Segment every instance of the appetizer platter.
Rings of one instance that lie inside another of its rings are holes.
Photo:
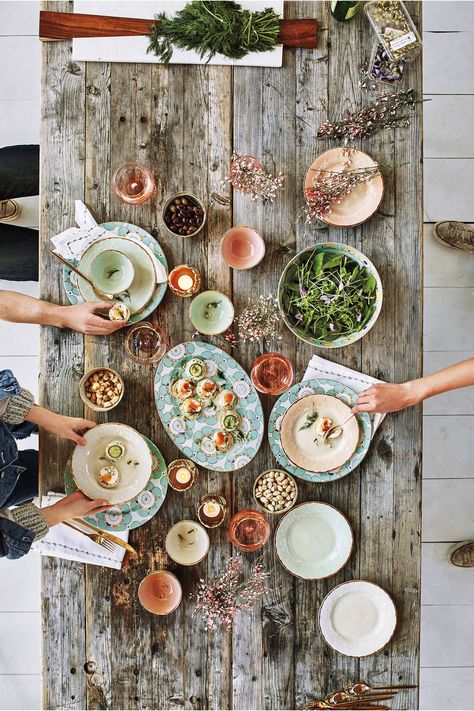
[[[371,427],[370,416],[366,413],[359,413],[349,421],[345,422],[351,414],[350,409],[358,399],[356,393],[345,385],[336,381],[321,378],[303,381],[293,386],[278,399],[273,408],[269,418],[268,435],[271,450],[282,467],[295,476],[309,481],[322,482],[334,481],[347,475],[357,467],[366,455],[371,441]],[[328,462],[342,462],[333,469],[325,470]],[[330,427],[337,436],[332,439],[325,436]],[[300,465],[313,463],[312,469],[308,469]],[[359,433],[354,441],[354,426]],[[340,440],[333,451],[331,444]],[[299,407],[296,411],[292,409],[295,404]],[[342,409],[338,402],[346,406]],[[292,455],[296,461],[291,460]]]
[[[104,512],[89,516],[84,519],[92,525],[103,530],[123,531],[136,528],[148,522],[160,509],[165,499],[168,487],[168,479],[166,471],[166,464],[160,451],[150,439],[143,437],[147,444],[152,458],[152,471],[147,483],[137,496],[128,502],[116,505]],[[73,493],[78,488],[73,476],[72,463],[71,457],[66,464],[65,473],[65,494]],[[108,498],[109,490],[100,497]]]
[[[296,506],[282,518],[278,526],[275,537],[276,551],[281,563],[291,574],[304,579],[312,580],[328,578],[338,572],[347,562],[352,552],[354,540],[352,530],[345,516],[336,508],[323,502],[311,501]]]
[[[382,307],[383,293],[381,279],[375,267],[369,259],[354,247],[338,243],[319,243],[301,251],[287,264],[281,276],[278,289],[278,303],[284,324],[300,339],[314,346],[325,348],[336,348],[352,344],[364,336],[374,326]]]
[[[83,254],[80,260],[71,261],[72,266],[81,268],[87,274],[93,259],[104,249],[110,249],[110,243],[117,245],[116,236],[120,236],[120,252],[124,249],[136,268],[136,275],[130,287],[123,296],[123,302],[131,313],[129,323],[138,322],[150,315],[162,301],[166,291],[167,283],[156,283],[156,267],[153,260],[157,259],[168,273],[167,260],[158,242],[145,230],[140,227],[127,223],[114,221],[101,224],[100,226],[114,233],[114,238],[106,238],[93,243]],[[99,300],[88,283],[66,267],[63,270],[63,282],[67,297],[71,304]],[[138,235],[141,241],[131,237],[131,235]]]
[[[196,463],[216,471],[231,471],[239,469],[249,463],[257,452],[263,439],[264,425],[263,412],[258,395],[249,377],[238,363],[222,350],[210,344],[195,341],[180,344],[171,349],[159,363],[155,376],[155,401],[159,416],[169,436],[184,455]]]

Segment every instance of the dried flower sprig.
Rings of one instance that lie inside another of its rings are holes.
[[[359,185],[372,180],[381,174],[378,164],[369,167],[355,168],[339,172],[320,170],[313,181],[313,186],[305,191],[306,207],[306,222],[311,223],[313,219],[323,220],[331,213],[335,205],[340,204],[343,198],[349,194]]]
[[[280,320],[277,300],[273,294],[266,296],[260,295],[258,302],[252,303],[249,298],[249,303],[235,320],[236,333],[230,330],[224,334],[224,337],[233,347],[239,342],[258,342],[265,338],[270,338],[277,342],[281,340],[282,336],[280,332]]]
[[[279,189],[283,186],[285,176],[280,172],[278,176],[274,176],[270,173],[265,172],[258,160],[251,156],[246,156],[237,154],[233,154],[231,158],[231,167],[229,175],[224,178],[224,184],[230,183],[234,189],[249,195],[252,202],[258,200],[273,202]]]
[[[256,562],[251,573],[248,578],[242,578],[241,569],[243,561],[240,556],[235,556],[226,561],[225,572],[210,583],[200,580],[196,597],[195,612],[200,613],[206,629],[210,630],[222,625],[231,630],[237,611],[248,610],[253,606],[254,602],[268,591],[266,581],[270,574],[264,570],[260,561]]]
[[[350,141],[360,138],[367,138],[380,130],[392,128],[407,127],[415,110],[416,104],[422,101],[416,99],[414,90],[410,89],[402,92],[380,94],[373,103],[354,113],[349,113],[342,119],[333,123],[327,120],[320,125],[317,134],[317,138],[336,139],[342,139],[346,141]]]

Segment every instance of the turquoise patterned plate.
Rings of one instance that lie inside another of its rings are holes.
[[[168,487],[167,466],[160,452],[154,443],[145,437],[152,454],[154,463],[154,470],[145,488],[134,500],[111,508],[107,511],[84,518],[91,524],[103,530],[122,531],[136,528],[148,522],[157,512],[164,502]],[[71,459],[66,463],[65,476],[65,489],[67,495],[73,493],[77,488],[72,476]]]
[[[114,221],[101,224],[100,226],[107,230],[116,232],[119,236],[126,236],[132,232],[138,234],[146,245],[151,249],[157,258],[168,272],[168,266],[166,258],[160,245],[149,233],[142,228],[128,223]],[[162,301],[166,291],[167,283],[157,284],[152,297],[143,310],[132,315],[129,320],[129,323],[133,323],[138,322],[150,315]],[[83,303],[84,300],[78,287],[77,278],[76,274],[65,267],[63,270],[63,282],[67,297],[71,304]],[[77,267],[77,261],[72,259],[71,264]]]
[[[169,436],[182,453],[197,464],[215,471],[234,471],[248,464],[256,454],[262,442],[264,430],[264,419],[262,407],[257,393],[249,377],[238,363],[226,353],[217,347],[203,342],[193,341],[174,346],[160,361],[155,376],[155,401],[159,416]],[[203,359],[207,367],[207,376],[217,382],[224,388],[232,390],[238,398],[238,403],[232,407],[242,416],[241,430],[245,440],[235,443],[229,452],[216,452],[210,440],[214,432],[219,429],[218,413],[211,407],[195,420],[186,420],[181,415],[179,401],[170,394],[170,384],[180,376],[183,365],[188,359],[196,357]]]
[[[280,397],[275,404],[270,415],[268,429],[268,436],[271,449],[277,460],[287,471],[304,480],[316,482],[327,482],[342,478],[355,469],[361,462],[367,453],[371,440],[372,431],[370,417],[367,413],[360,413],[356,415],[360,428],[361,436],[357,447],[351,458],[340,468],[332,472],[316,473],[297,467],[288,459],[281,445],[280,438],[280,429],[283,417],[291,405],[301,398],[313,394],[323,394],[337,397],[351,407],[356,403],[357,395],[353,390],[341,383],[333,380],[320,378],[303,381],[293,386]]]

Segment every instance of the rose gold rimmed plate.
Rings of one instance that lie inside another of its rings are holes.
[[[352,456],[356,450],[360,435],[358,422],[356,418],[349,419],[353,413],[348,406],[336,397],[325,395],[316,394],[305,396],[293,404],[287,411],[282,421],[280,433],[282,447],[286,455],[294,465],[310,472],[321,473],[335,470],[344,465]],[[317,413],[318,417],[325,416],[330,418],[335,425],[346,423],[342,428],[342,432],[338,438],[331,439],[328,444],[318,444],[314,426],[306,427],[309,417]]]
[[[370,181],[360,184],[348,195],[342,198],[340,203],[335,205],[332,210],[322,221],[333,226],[346,227],[353,227],[366,221],[375,213],[383,197],[383,177],[379,175]],[[335,148],[324,152],[316,158],[307,171],[304,184],[305,193],[313,187],[315,178],[327,176],[326,171],[341,172],[348,169],[362,168],[375,166],[376,162],[368,155],[356,149]],[[350,166],[345,167],[348,157],[350,158]]]

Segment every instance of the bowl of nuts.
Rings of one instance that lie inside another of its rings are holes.
[[[197,235],[203,228],[206,221],[206,209],[204,203],[197,197],[191,193],[181,192],[173,195],[166,201],[162,213],[162,217],[166,230],[172,235],[179,235],[183,237],[191,237]]]
[[[79,382],[79,390],[80,396],[85,405],[94,411],[99,412],[105,412],[110,410],[117,406],[123,397],[124,389],[124,383],[122,378],[119,373],[107,367],[95,368],[86,373]]]
[[[259,508],[269,514],[279,514],[284,513],[291,509],[296,501],[298,492],[295,480],[291,475],[284,471],[275,469],[270,469],[261,473],[255,481],[253,491],[254,498]]]

